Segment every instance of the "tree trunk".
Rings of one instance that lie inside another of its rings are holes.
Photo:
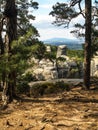
[[[89,0],[85,0],[85,52],[84,67],[84,86],[86,89],[90,89],[90,69],[91,55],[91,2],[93,1]]]
[[[8,62],[10,62],[11,58],[12,54],[13,55],[11,47],[11,45],[14,39],[15,41],[17,37],[17,11],[15,3],[15,0],[6,0],[6,3],[4,12],[4,16],[5,16],[7,21],[7,25],[6,26],[7,30],[6,34],[8,39],[7,38],[6,44],[9,44],[7,45],[8,49]],[[5,82],[7,82],[5,86],[4,87],[3,95],[4,99],[4,102],[11,102],[13,99],[13,95],[15,94],[15,90],[14,92],[16,83],[15,71],[11,71],[11,69],[8,75],[6,74],[7,81]],[[7,100],[9,101],[6,101]]]
[[[2,56],[4,53],[4,43],[2,37],[3,24],[3,22],[4,18],[2,18],[0,22],[0,55]],[[0,89],[2,89],[2,85],[5,79],[4,73],[2,73],[2,81],[0,81],[1,82],[0,85]]]

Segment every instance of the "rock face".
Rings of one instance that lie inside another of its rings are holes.
[[[59,58],[60,58],[60,57],[65,59],[66,60],[70,59],[68,58],[70,57],[66,56],[67,46],[65,45],[62,45],[58,46],[57,52],[57,56],[55,57]]]
[[[81,65],[76,62],[75,60],[71,59],[67,56],[66,57],[66,52],[67,48],[66,45],[61,45],[59,46],[58,47],[57,54],[56,58],[57,57],[55,60],[51,61],[48,59],[42,59],[40,62],[38,59],[34,59],[33,57],[33,60],[35,64],[35,67],[34,65],[32,72],[33,70],[33,75],[35,76],[37,80],[48,80],[62,78],[80,78],[83,74],[82,75],[83,66],[81,62]],[[51,49],[50,46],[47,46],[46,48],[47,52],[51,53]]]
[[[36,65],[35,66],[33,72],[33,73],[37,80],[44,80],[57,79],[58,77],[57,67],[55,66],[54,62],[52,62],[48,59],[43,59]]]
[[[98,52],[96,56],[94,56],[94,57],[91,61],[91,76],[93,76],[98,77]]]
[[[46,50],[47,52],[51,52],[51,47],[50,46],[46,46]]]
[[[58,47],[57,54],[57,58],[60,57],[61,57],[61,55],[67,56],[66,55],[67,46],[65,45],[61,45],[59,46]]]

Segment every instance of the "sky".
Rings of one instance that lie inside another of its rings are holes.
[[[34,20],[32,24],[36,27],[40,35],[40,38],[38,39],[42,40],[46,40],[52,38],[66,38],[75,39],[76,37],[71,34],[70,31],[73,30],[73,24],[77,23],[78,20],[78,22],[80,21],[81,23],[81,18],[82,16],[79,17],[71,22],[70,27],[71,28],[58,27],[52,24],[52,22],[56,19],[48,14],[52,11],[52,6],[56,4],[56,2],[65,2],[65,0],[34,0],[39,3],[39,8],[38,10],[34,10],[34,12],[33,13],[36,18],[36,20]]]

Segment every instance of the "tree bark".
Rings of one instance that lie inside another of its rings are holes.
[[[4,43],[2,37],[3,25],[4,18],[2,18],[0,22],[0,52],[1,58],[4,53]],[[2,89],[2,84],[4,83],[5,77],[4,73],[2,73],[2,80],[0,84],[0,89]]]
[[[8,39],[6,41],[7,46],[8,48],[7,47],[8,55],[8,62],[10,62],[11,58],[12,54],[13,55],[11,47],[12,42],[17,39],[17,11],[15,3],[15,0],[6,0],[5,10],[4,11],[4,15],[6,18],[6,23],[7,21],[6,28],[7,29],[6,34]],[[3,98],[5,103],[7,104],[7,102],[11,102],[13,99],[13,95],[15,95],[15,91],[13,90],[15,90],[16,80],[15,71],[11,70],[10,71],[8,74],[6,74],[7,81],[5,82],[7,82],[4,87],[3,94]]]
[[[91,2],[93,1],[89,0],[85,0],[85,51],[84,66],[84,86],[86,89],[90,89],[90,69],[91,55],[91,24],[92,26],[91,21]]]

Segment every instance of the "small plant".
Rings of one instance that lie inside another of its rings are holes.
[[[36,97],[40,96],[44,96],[43,95],[45,92],[45,88],[46,90],[47,86],[46,84],[42,84],[38,83],[36,84],[31,87],[30,88],[30,96]]]
[[[39,83],[34,84],[31,88],[30,91],[30,95],[35,97],[42,96],[45,94],[49,94],[58,93],[64,91],[64,90],[69,91],[70,89],[70,88],[69,84],[67,84],[62,81],[54,83],[47,83],[49,82],[44,83],[40,84],[42,83],[39,84]]]
[[[30,90],[30,88],[28,84],[29,82],[34,80],[34,78],[31,73],[27,73],[18,78],[17,91],[19,93],[28,94]]]

